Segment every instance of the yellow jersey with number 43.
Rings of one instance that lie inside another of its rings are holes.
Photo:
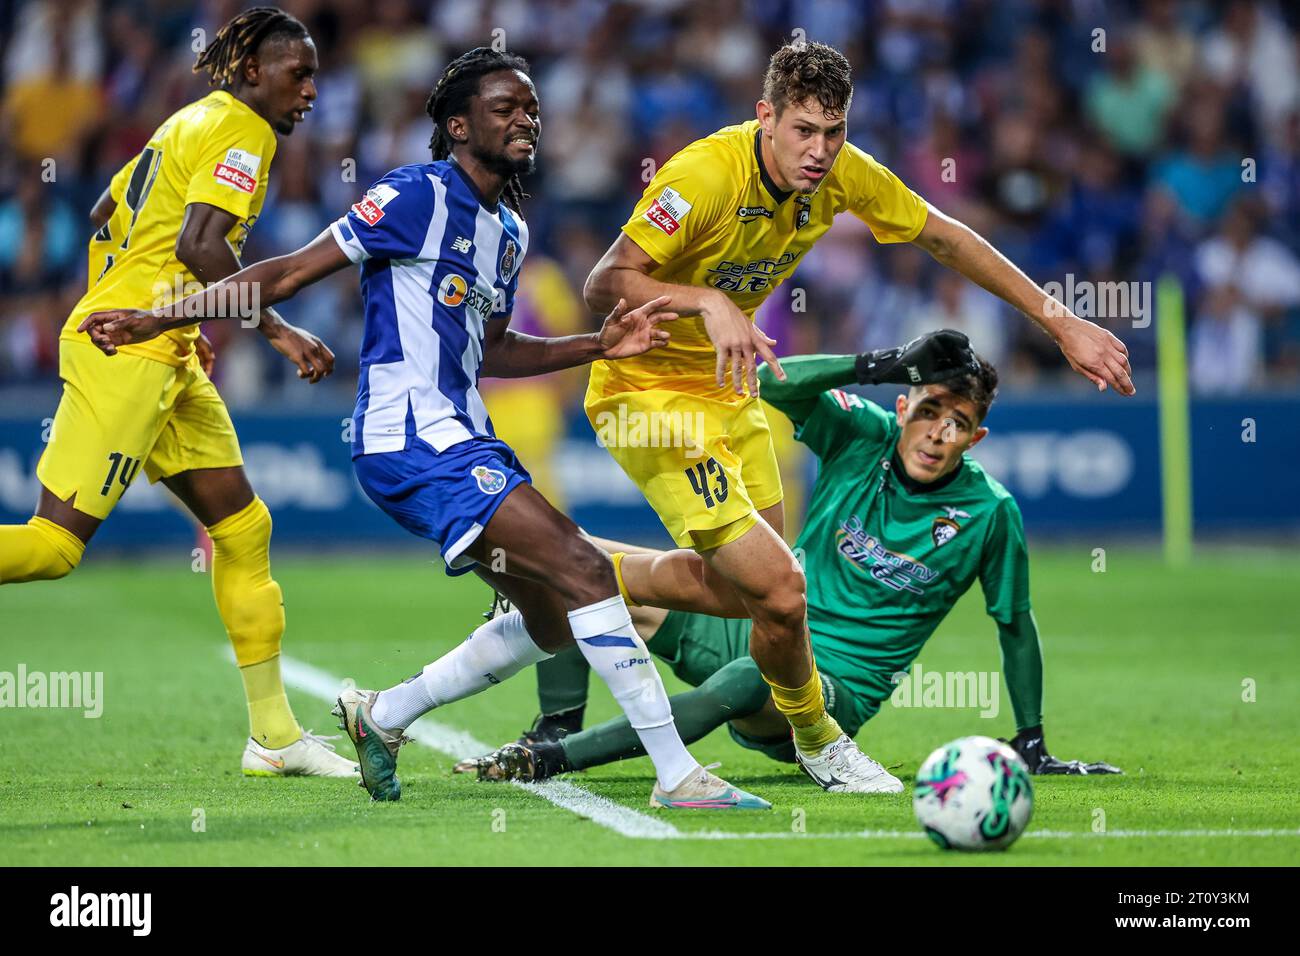
[[[726,293],[750,318],[773,290],[792,274],[806,252],[829,229],[836,214],[849,211],[866,223],[879,243],[910,242],[921,230],[927,217],[926,203],[884,166],[849,142],[844,145],[817,191],[808,197],[780,190],[761,161],[758,120],[723,129],[682,149],[663,165],[644,192],[623,232],[659,264],[650,274],[657,280],[675,284],[712,287]],[[594,363],[590,391],[605,396],[628,390],[665,389],[734,402],[744,400],[728,387],[720,390],[715,383],[716,353],[699,317],[682,317],[669,325],[671,344],[632,359]]]
[[[92,312],[113,308],[153,309],[196,290],[196,279],[176,256],[176,244],[189,203],[206,203],[237,217],[227,237],[237,256],[262,209],[276,145],[275,133],[267,121],[227,91],[217,91],[178,110],[157,129],[143,150],[114,176],[109,189],[117,205],[108,222],[90,239],[88,289],[61,330],[62,339],[88,341],[88,337],[75,331],[82,320]],[[120,350],[177,366],[186,363],[198,334],[197,325],[170,331],[152,341],[124,347]]]

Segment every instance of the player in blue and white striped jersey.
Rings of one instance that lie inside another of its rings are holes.
[[[361,265],[361,289],[366,309],[366,327],[360,357],[360,375],[354,421],[354,456],[410,449],[413,440],[421,439],[439,452],[473,437],[494,437],[477,385],[487,323],[509,318],[529,237],[524,221],[503,202],[490,207],[464,168],[452,161],[402,166],[382,177],[352,209],[329,228],[339,246],[351,261]]]
[[[680,740],[661,680],[630,618],[608,556],[533,489],[527,472],[507,445],[497,439],[477,388],[478,376],[519,377],[639,354],[668,343],[669,298],[661,297],[629,312],[621,301],[595,334],[540,339],[510,331],[508,322],[529,232],[518,212],[523,195],[518,176],[533,168],[540,127],[539,105],[523,59],[479,47],[448,65],[427,103],[434,126],[431,163],[400,167],[380,179],[352,209],[307,246],[286,256],[258,263],[164,311],[96,313],[82,325],[105,352],[173,327],[223,316],[223,303],[257,301],[268,307],[349,264],[360,264],[365,320],[352,455],[359,482],[371,499],[410,532],[437,543],[451,575],[472,570],[512,600],[517,610],[479,627],[464,643],[405,682],[381,692],[346,690],[334,710],[357,747],[364,782],[373,799],[396,800],[401,794],[395,764],[404,729],[424,712],[481,691],[574,642],[616,697],[657,769],[652,807],[721,809],[768,808],[767,803],[701,769]]]

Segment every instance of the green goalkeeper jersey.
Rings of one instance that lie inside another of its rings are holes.
[[[895,416],[860,396],[835,389],[814,392],[812,399],[798,384],[802,372],[839,370],[841,384],[851,380],[851,360],[807,358],[803,369],[785,365],[792,380],[779,386],[770,374],[763,378],[763,398],[796,421],[796,436],[818,456],[820,469],[796,548],[807,578],[809,627],[815,641],[817,667],[842,683],[870,712],[895,689],[894,674],[907,670],[944,616],[975,581],[979,579],[989,615],[1004,625],[1030,610],[1027,552],[1019,509],[1009,492],[967,456],[955,471],[930,485],[913,481],[894,452],[900,432]]]

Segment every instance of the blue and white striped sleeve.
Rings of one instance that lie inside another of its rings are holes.
[[[360,200],[342,217],[331,224],[331,231],[337,243],[352,262],[360,263],[370,258],[393,259],[409,259],[417,257],[423,248],[433,210],[434,197],[431,185],[420,167],[401,167],[392,171],[374,183]]]

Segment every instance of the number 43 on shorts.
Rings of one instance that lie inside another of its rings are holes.
[[[728,481],[725,471],[715,458],[711,457],[684,470],[694,492],[703,497],[706,508],[712,508],[718,503],[725,502],[728,494]],[[717,481],[710,481],[715,476]]]

